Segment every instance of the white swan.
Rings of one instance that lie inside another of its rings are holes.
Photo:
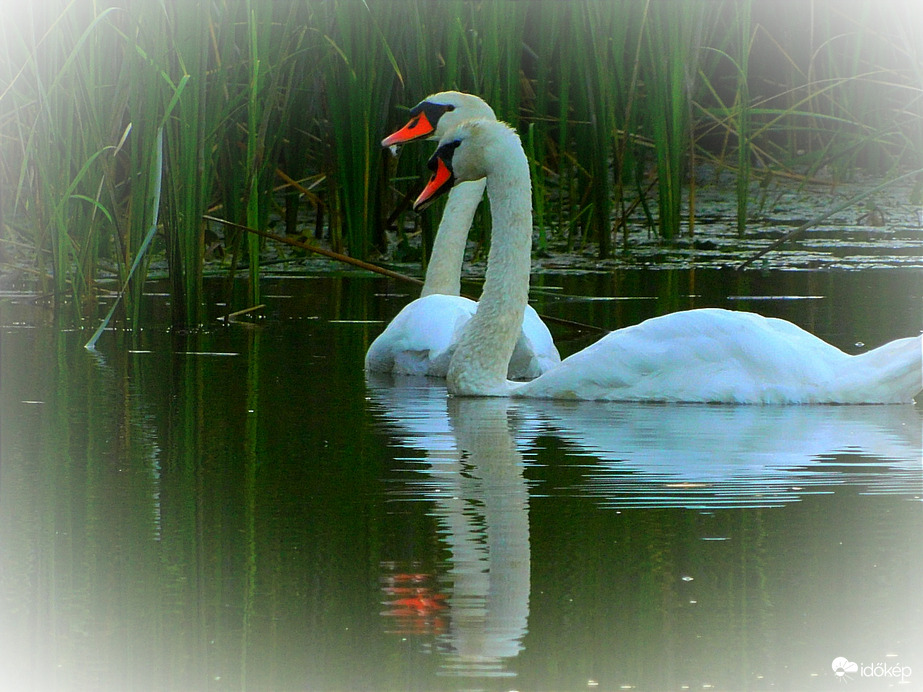
[[[460,295],[460,275],[470,226],[477,207],[483,197],[486,181],[481,179],[458,184],[451,190],[434,243],[420,298],[406,305],[371,345],[366,356],[365,367],[367,371],[445,377],[448,364],[462,329],[477,309],[477,303]],[[422,138],[438,139],[447,131],[462,121],[474,118],[496,120],[493,110],[481,99],[473,95],[457,92],[442,92],[428,97],[410,111],[411,118],[405,126],[382,141],[382,146],[391,147]],[[534,309],[526,307],[521,331],[506,375],[512,379],[531,379],[559,364],[560,358],[549,331]]]
[[[665,315],[610,334],[529,383],[513,383],[505,378],[507,360],[511,355],[528,290],[532,225],[529,168],[518,137],[510,127],[496,121],[474,120],[459,125],[443,137],[430,165],[435,174],[414,205],[419,208],[455,182],[486,177],[494,231],[480,304],[456,348],[447,372],[447,387],[452,394],[576,399],[686,402],[767,403],[907,403],[923,389],[923,336],[901,339],[853,357],[786,321],[749,313],[715,309],[699,309]]]

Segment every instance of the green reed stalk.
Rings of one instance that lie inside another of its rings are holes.
[[[385,155],[378,144],[390,116],[383,107],[396,79],[403,80],[385,37],[394,29],[390,24],[380,28],[379,22],[395,21],[395,16],[382,11],[387,6],[350,2],[341,2],[329,7],[325,37],[331,48],[324,71],[328,113],[336,166],[332,178],[335,182],[334,194],[339,208],[339,217],[332,220],[346,239],[350,254],[358,258],[366,258],[373,243],[379,241],[382,233],[381,204],[383,189],[381,157]]]
[[[149,3],[133,6],[134,12],[124,17],[119,30],[125,60],[118,82],[120,93],[124,94],[124,118],[130,122],[124,165],[128,170],[127,180],[119,180],[115,174],[110,194],[116,207],[121,210],[117,238],[121,266],[120,275],[125,291],[127,322],[137,327],[148,258],[146,252],[149,230],[162,217],[173,296],[171,306],[176,326],[186,326],[184,311],[189,293],[182,287],[201,278],[201,270],[182,265],[177,216],[182,214],[182,205],[191,203],[196,198],[192,192],[186,195],[184,186],[189,177],[181,172],[178,160],[181,156],[195,155],[196,147],[187,141],[179,142],[181,131],[196,125],[187,105],[198,89],[194,83],[188,90],[191,74],[181,66],[187,48],[180,33],[192,30],[194,23],[181,16],[170,16],[167,8]],[[158,159],[162,155],[167,173],[163,192],[159,175],[152,172],[161,168]],[[164,204],[162,209],[152,203],[162,197]],[[181,64],[178,68],[172,65],[175,60]]]
[[[743,235],[746,230],[749,202],[749,186],[751,178],[751,156],[757,148],[753,141],[752,125],[753,113],[749,88],[749,62],[755,36],[752,25],[751,10],[751,0],[744,0],[734,4],[730,19],[731,25],[727,33],[727,46],[713,42],[702,50],[703,57],[699,69],[699,78],[705,92],[716,106],[708,107],[699,100],[695,104],[705,117],[704,121],[697,124],[709,134],[716,129],[723,130],[722,144],[719,152],[715,156],[720,164],[724,164],[729,140],[736,139],[736,182],[735,189],[737,205],[736,223],[738,235]],[[712,75],[729,81],[725,72],[728,68],[732,69],[735,86],[732,104],[722,94],[721,85],[713,82]]]
[[[584,35],[581,44],[587,52],[578,63],[579,87],[577,93],[583,97],[583,110],[589,120],[589,126],[582,129],[582,136],[578,135],[579,148],[590,175],[590,196],[592,207],[590,222],[598,244],[598,254],[601,259],[609,256],[612,199],[610,193],[612,182],[609,172],[611,145],[615,129],[612,118],[615,111],[613,93],[608,87],[610,76],[606,67],[611,63],[613,52],[610,44],[612,25],[606,26],[604,21],[612,18],[611,9],[614,5],[601,5],[589,2],[580,4],[580,16],[574,26]]]
[[[323,154],[318,152],[315,133],[308,127],[310,123],[322,121],[322,108],[311,86],[316,78],[321,52],[326,45],[316,32],[307,30],[314,24],[313,5],[298,9],[290,18],[294,26],[303,28],[299,37],[299,43],[287,54],[292,63],[289,77],[290,85],[287,98],[280,100],[279,135],[279,168],[294,181],[302,182],[309,178],[322,180],[327,171]],[[299,235],[299,210],[303,197],[315,208],[315,223],[313,231],[319,238],[324,214],[324,202],[318,195],[306,195],[292,185],[285,193],[285,218],[286,234]]]
[[[487,2],[480,4],[469,4],[474,31],[469,33],[469,52],[472,57],[470,66],[475,90],[492,105],[500,119],[507,121],[514,127],[518,125],[521,90],[520,85],[520,73],[523,35],[526,8],[524,3]]]
[[[577,181],[577,176],[572,174],[575,168],[572,159],[566,155],[570,150],[571,130],[570,126],[571,110],[571,80],[568,72],[558,71],[556,81],[558,102],[555,123],[557,132],[554,140],[558,154],[557,169],[558,179],[556,225],[559,232],[567,228],[567,249],[573,248],[574,233],[577,223],[576,205],[571,198],[570,191],[572,184]],[[568,65],[568,52],[574,45],[563,37],[560,42],[557,60],[558,65]],[[558,30],[560,34],[566,38],[572,10],[566,5],[556,17],[563,26]],[[552,112],[547,117],[552,118]],[[559,3],[552,4],[557,7]]]
[[[215,116],[221,117],[221,110],[216,114],[209,97],[220,98],[219,93],[209,94],[208,85],[209,14],[208,5],[199,3],[172,6],[172,13],[165,17],[166,28],[173,38],[170,65],[175,80],[188,80],[189,84],[176,108],[176,117],[167,122],[169,143],[167,157],[169,171],[164,218],[164,232],[172,291],[171,309],[174,328],[193,328],[201,324],[204,318],[203,305],[203,273],[204,231],[201,219],[207,208],[214,171],[213,158],[206,152],[211,142],[210,133],[216,129]]]
[[[31,31],[5,31],[7,50],[19,68],[3,90],[2,103],[16,119],[20,138],[12,159],[18,163],[13,204],[31,228],[38,267],[44,281],[44,255],[49,251],[54,295],[60,300],[69,295],[81,310],[94,298],[100,235],[111,227],[113,216],[101,196],[104,180],[104,160],[114,152],[119,130],[111,128],[112,119],[98,101],[109,105],[108,85],[113,82],[113,61],[102,51],[111,35],[105,29],[111,9],[96,14],[86,8],[58,5],[31,5],[19,9],[19,18]]]
[[[126,287],[132,284],[132,279],[136,271],[141,265],[158,227],[158,214],[160,206],[163,168],[163,131],[162,127],[158,131],[153,157],[152,169],[149,173],[150,178],[153,182],[154,195],[151,201],[151,224],[126,275],[123,287],[104,319],[85,346],[87,350],[94,351],[98,340],[110,322],[120,301],[124,296]]]
[[[213,61],[217,69],[209,69],[207,132],[215,133],[214,145],[207,146],[217,154],[210,170],[222,170],[213,182],[212,193],[220,197],[226,218],[254,228],[265,229],[269,224],[278,164],[286,145],[286,125],[294,114],[291,103],[294,76],[305,73],[304,61],[307,57],[303,43],[307,29],[298,5],[292,4],[251,3],[239,8],[232,3],[223,8],[227,16],[221,24],[209,27],[210,33],[217,33]],[[227,303],[229,312],[233,310],[232,278],[236,270],[241,247],[245,247],[248,260],[247,307],[258,304],[261,242],[237,233],[226,235],[231,257],[228,275]]]
[[[561,90],[556,82],[560,47],[562,16],[565,7],[558,2],[545,2],[530,4],[524,31],[524,55],[534,61],[535,78],[530,87],[531,100],[523,104],[524,115],[532,117],[527,130],[535,213],[534,221],[538,231],[537,252],[546,252],[552,223],[549,205],[552,182],[548,177],[549,147],[553,147],[553,127],[561,118],[552,114],[553,107],[552,103],[553,93]],[[561,205],[560,200],[557,206],[558,213],[556,225],[560,227],[560,213]]]
[[[737,36],[739,51],[737,66],[736,110],[738,114],[737,121],[737,170],[736,186],[737,208],[737,234],[743,236],[747,225],[751,158],[750,147],[750,118],[749,59],[753,39],[751,23],[751,0],[743,0],[735,4],[737,11]]]
[[[697,54],[701,44],[701,26],[704,19],[702,6],[698,2],[682,3],[654,3],[651,7],[651,17],[645,28],[648,52],[646,82],[648,89],[647,108],[656,158],[658,185],[659,232],[664,239],[671,239],[679,234],[681,222],[682,196],[686,154],[691,142],[689,112]]]
[[[539,236],[537,245],[534,249],[540,253],[544,252],[547,246],[547,240],[545,220],[545,189],[543,172],[536,151],[536,130],[535,123],[529,123],[525,141],[525,148],[529,163],[532,186],[533,208],[534,212],[533,223],[539,229]]]
[[[626,2],[616,3],[579,2],[570,4],[571,13],[563,19],[568,25],[570,37],[562,42],[560,63],[573,66],[573,73],[561,76],[561,84],[566,80],[572,82],[568,92],[571,113],[561,112],[560,120],[573,115],[574,121],[561,130],[570,131],[570,136],[558,139],[562,151],[572,151],[578,168],[586,173],[574,177],[574,187],[571,191],[571,212],[574,220],[586,211],[589,227],[597,243],[599,256],[606,257],[610,252],[614,177],[610,171],[616,152],[616,114],[621,112],[626,90],[627,77],[611,67],[624,59],[627,38],[632,26],[630,4]]]
[[[259,131],[259,123],[261,119],[261,103],[259,99],[261,83],[260,47],[257,18],[251,0],[247,0],[246,4],[249,45],[250,72],[247,105],[247,149],[246,170],[247,186],[246,225],[261,229],[259,183],[259,170],[261,163],[258,159]],[[248,300],[251,305],[258,305],[260,301],[259,268],[260,246],[260,237],[250,233],[247,237],[248,257]]]

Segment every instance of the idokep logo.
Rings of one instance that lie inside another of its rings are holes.
[[[838,657],[833,660],[831,665],[835,675],[840,678],[847,677],[847,673],[854,673],[858,671],[858,664],[850,661],[844,657]]]
[[[865,678],[889,679],[902,684],[906,684],[913,673],[911,667],[897,663],[889,663],[877,662],[872,664],[856,663],[844,657],[838,657],[832,660],[831,666],[834,673],[839,679],[852,680],[858,672],[858,677]]]

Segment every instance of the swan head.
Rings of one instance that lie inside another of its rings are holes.
[[[402,128],[382,140],[381,146],[395,149],[398,145],[424,138],[435,140],[439,140],[450,130],[462,122],[472,119],[497,120],[494,112],[488,104],[475,95],[454,91],[446,91],[429,96],[410,110],[410,119]]]
[[[446,193],[457,183],[482,179],[513,156],[524,157],[518,135],[510,126],[496,120],[476,119],[462,122],[446,132],[440,140],[438,148],[428,162],[428,167],[432,173],[429,181],[414,203],[413,208],[419,212],[439,196]]]

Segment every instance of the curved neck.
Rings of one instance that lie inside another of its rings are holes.
[[[476,314],[468,325],[456,349],[447,373],[447,386],[450,393],[465,395],[504,395],[509,389],[506,374],[509,361],[520,333],[524,311],[527,304],[531,257],[532,215],[531,200],[531,185],[528,163],[517,135],[511,129],[484,149],[493,230],[485,281]]]
[[[437,233],[428,265],[421,297],[433,294],[460,295],[460,276],[466,248],[469,230],[478,205],[483,197],[486,180],[459,183],[450,193]]]

